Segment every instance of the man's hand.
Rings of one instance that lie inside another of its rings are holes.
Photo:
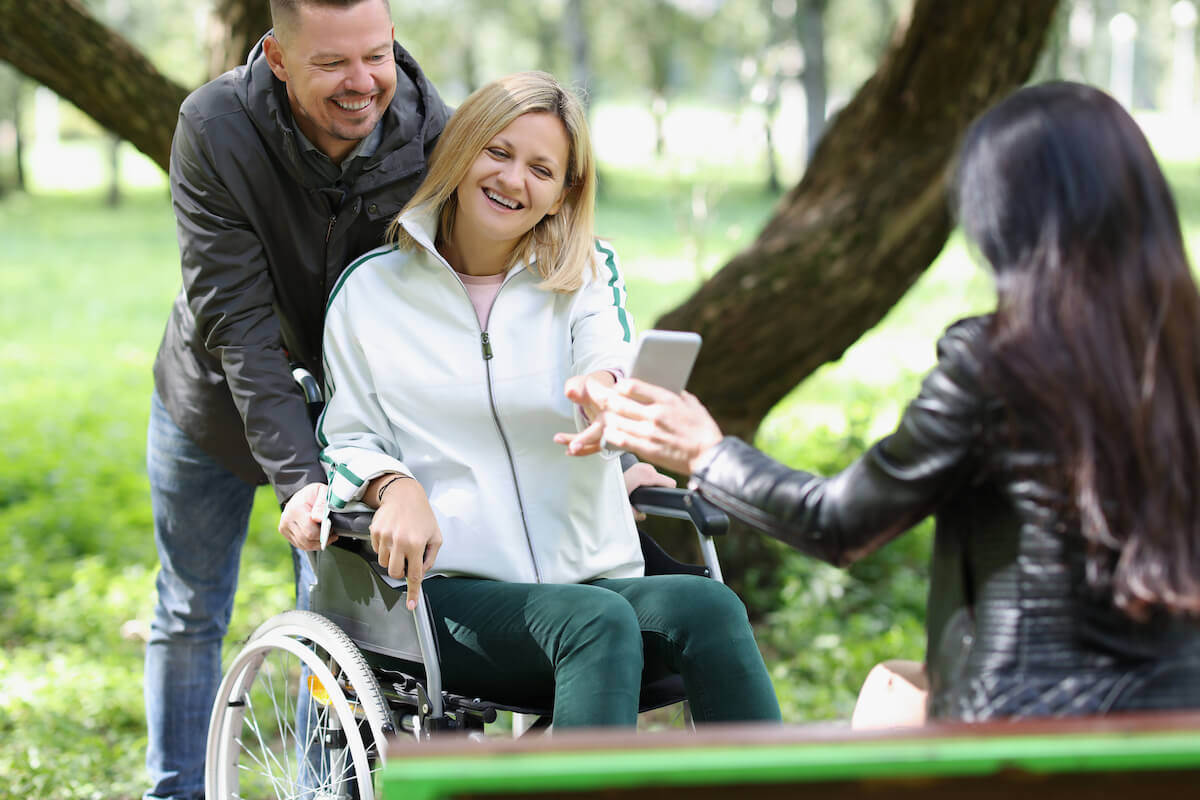
[[[327,486],[323,483],[310,483],[294,494],[287,502],[281,515],[279,531],[293,546],[302,551],[320,550],[320,524],[323,517]],[[336,536],[332,536],[330,541],[336,540]]]
[[[407,580],[407,607],[411,610],[416,607],[423,578],[432,567],[443,540],[438,524],[423,488],[417,480],[406,476],[388,484],[382,500],[375,513],[370,527],[371,543],[378,556],[378,563],[387,570],[390,577]],[[398,477],[393,474],[383,476],[368,488],[368,492],[378,492],[378,487]]]

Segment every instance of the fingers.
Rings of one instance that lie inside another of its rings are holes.
[[[326,484],[314,482],[306,485],[292,496],[287,502],[281,514],[278,530],[289,542],[298,549],[306,551],[320,549],[320,529],[319,522],[322,516],[315,516],[317,501],[324,503]]]
[[[680,396],[671,391],[635,378],[630,378],[619,381],[611,393],[628,398],[642,404],[678,402]]]
[[[597,419],[577,434],[556,434],[555,441],[567,445],[567,454],[574,456],[582,456],[589,455],[599,452],[604,445],[605,428],[603,420]]]

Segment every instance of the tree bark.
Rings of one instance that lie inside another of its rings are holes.
[[[213,78],[245,62],[249,50],[272,26],[269,2],[265,0],[216,0],[212,15],[212,30],[210,34],[209,77]]]
[[[138,49],[90,15],[77,0],[42,0],[34,11],[25,0],[0,0],[0,58],[79,107],[104,127],[130,142],[166,170],[178,110],[188,91],[162,75]]]
[[[657,327],[699,331],[706,342],[689,384],[727,432],[751,439],[766,413],[816,367],[834,359],[883,317],[941,251],[951,228],[944,174],[963,129],[978,113],[1023,83],[1033,69],[1058,2],[1050,0],[917,0],[907,32],[887,53],[876,73],[829,125],[802,180],[786,196],[755,242],[736,256],[686,302],[658,320]]]

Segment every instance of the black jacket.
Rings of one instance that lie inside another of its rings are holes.
[[[302,363],[319,378],[325,301],[338,276],[353,258],[381,244],[386,225],[412,195],[424,176],[427,159],[450,113],[413,58],[398,44],[394,45],[399,80],[414,84],[420,102],[402,101],[400,90],[382,119],[382,138],[377,150],[349,185],[328,185],[304,167],[284,84],[272,75],[259,44],[243,64],[193,92],[182,105],[170,157],[170,184],[177,225],[184,284],[170,315],[154,367],[156,389],[175,422],[210,455],[249,483],[270,480],[281,503],[308,482],[325,480],[309,417],[291,374],[289,361]]]
[[[930,681],[930,716],[976,720],[996,716],[1045,716],[1127,709],[1200,707],[1200,629],[1195,624],[1163,616],[1138,624],[1113,607],[1110,595],[1091,590],[1085,580],[1083,535],[1062,509],[1070,507],[1048,479],[1056,459],[1036,436],[1015,434],[1001,404],[983,388],[980,355],[986,346],[987,318],[972,318],[953,325],[938,344],[938,362],[895,430],[844,471],[828,479],[785,467],[731,436],[712,449],[693,477],[693,487],[732,514],[807,554],[843,566],[871,552],[933,513],[936,524],[928,608],[926,667]]]

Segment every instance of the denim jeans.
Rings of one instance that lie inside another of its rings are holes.
[[[212,704],[221,676],[221,645],[231,617],[242,546],[245,540],[255,489],[212,460],[175,425],[156,394],[152,398],[147,444],[147,463],[160,568],[156,583],[158,597],[146,651],[144,689],[148,739],[146,760],[152,786],[144,798],[203,799],[206,738]]]

